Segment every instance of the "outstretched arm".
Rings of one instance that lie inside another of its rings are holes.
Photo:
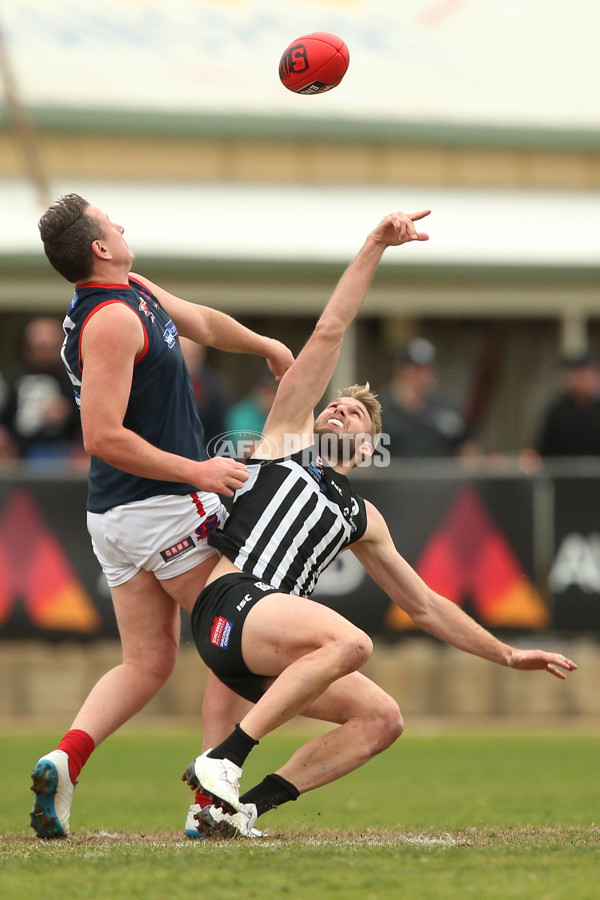
[[[282,379],[264,430],[269,436],[282,431],[302,433],[306,428],[311,429],[313,409],[321,399],[329,383],[337,363],[345,332],[359,311],[374,274],[386,248],[414,241],[427,241],[427,233],[417,231],[414,223],[430,214],[428,210],[409,214],[398,212],[387,215],[369,235],[363,246],[338,283],[311,336],[293,364]]]
[[[451,601],[431,590],[396,550],[382,515],[372,504],[367,503],[368,525],[364,537],[353,546],[355,554],[367,571],[394,602],[407,612],[419,627],[457,648],[510,668],[526,670],[543,669],[561,679],[566,677],[564,670],[572,671],[577,668],[576,664],[561,654],[537,650],[519,650],[498,640]]]
[[[278,381],[293,362],[293,356],[288,348],[280,342],[252,331],[227,314],[211,308],[186,301],[173,295],[141,276],[132,274],[132,277],[144,284],[151,291],[174,321],[179,334],[201,344],[225,351],[253,354],[264,357],[271,371]]]

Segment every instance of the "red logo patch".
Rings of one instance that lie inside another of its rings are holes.
[[[221,616],[216,616],[213,620],[210,635],[210,643],[223,649],[227,649],[233,625],[232,622]]]

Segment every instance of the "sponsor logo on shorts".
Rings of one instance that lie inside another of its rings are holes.
[[[213,620],[210,635],[210,643],[222,649],[228,649],[231,633],[234,623],[220,616],[216,616]]]
[[[217,527],[219,524],[219,517],[217,514],[209,515],[202,524],[195,529],[195,533],[199,540],[205,539],[210,531]]]
[[[251,603],[253,599],[251,595],[250,594],[246,594],[245,596],[236,607],[237,610],[240,611],[249,603]]]
[[[195,547],[194,542],[191,535],[190,535],[173,545],[159,552],[161,556],[165,561],[170,561],[184,554]]]
[[[254,582],[254,586],[259,589],[263,591],[271,591],[274,589],[272,585],[264,583],[264,582]]]

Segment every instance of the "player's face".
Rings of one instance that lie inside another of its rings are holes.
[[[346,434],[353,435],[369,433],[371,426],[370,416],[365,406],[353,398],[343,397],[331,402],[316,419],[315,426],[315,432],[320,435],[327,434]]]
[[[370,435],[371,421],[368,411],[363,404],[352,398],[343,397],[331,402],[316,419],[314,431],[320,441],[322,455],[333,465],[342,460],[346,464],[354,465],[358,460],[371,456],[373,451],[373,441]]]
[[[116,264],[129,264],[134,260],[135,256],[124,238],[124,227],[118,224],[112,222],[106,213],[96,207],[91,206],[86,209],[86,215],[96,218],[99,223],[104,235],[104,242],[110,254],[111,261]]]

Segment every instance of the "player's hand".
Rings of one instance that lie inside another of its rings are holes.
[[[540,650],[529,650],[523,651],[515,650],[509,659],[508,666],[515,669],[524,670],[545,670],[557,677],[561,679],[566,679],[565,669],[568,672],[576,670],[577,666],[574,662],[564,655]]]
[[[248,471],[244,464],[235,460],[224,457],[215,457],[198,464],[198,470],[199,474],[194,483],[202,490],[217,493],[226,497],[231,497],[237,489],[241,487],[248,478]]]
[[[404,243],[416,240],[421,241],[427,241],[429,237],[428,233],[417,231],[414,223],[430,214],[431,210],[423,210],[410,214],[397,212],[387,215],[371,234],[371,238],[377,243],[386,246],[398,246]]]
[[[269,352],[266,358],[267,363],[270,370],[275,377],[276,381],[279,382],[285,373],[290,367],[294,361],[294,357],[290,350],[281,342],[274,339],[270,341]]]

